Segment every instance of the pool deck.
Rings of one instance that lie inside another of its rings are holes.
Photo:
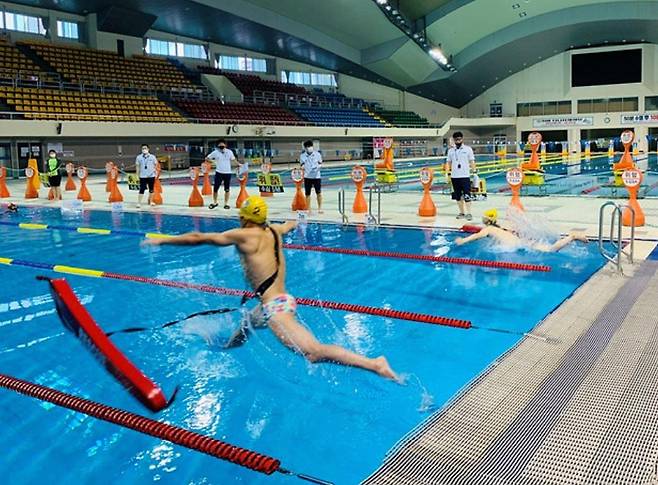
[[[522,340],[445,406],[402,440],[388,455],[382,465],[363,483],[370,484],[631,484],[658,484],[658,353],[658,314],[653,310],[658,297],[658,261],[652,260],[658,238],[658,199],[641,199],[648,225],[637,229],[636,264],[624,264],[624,275],[617,274],[611,265],[605,266],[533,330],[533,336]],[[607,199],[588,197],[549,196],[522,198],[528,214],[539,215],[558,231],[583,230],[592,238],[598,235],[598,209]],[[420,218],[415,214],[422,194],[408,191],[382,195],[382,224],[424,227],[459,228],[465,221],[455,220],[456,206],[445,196],[434,194],[439,213],[435,219]],[[190,186],[164,186],[165,206],[135,208],[136,193],[122,189],[127,200],[123,210],[235,218],[237,210],[187,208]],[[293,194],[292,190],[269,199],[272,219],[296,218],[290,207]],[[337,188],[325,190],[326,210],[322,215],[310,214],[310,221],[341,222],[337,207]],[[504,213],[510,199],[507,195],[491,195],[487,201],[474,202],[473,210],[476,220],[484,210],[495,207]],[[89,185],[94,201],[88,207],[109,210],[102,178],[93,179]],[[19,205],[59,205],[42,199],[30,201],[14,198]],[[12,194],[23,194],[25,181],[9,181]],[[363,223],[365,216],[349,214],[350,223]],[[348,208],[355,192],[347,190]]]

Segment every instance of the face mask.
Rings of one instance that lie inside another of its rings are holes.
[[[457,148],[460,148],[462,146],[463,142],[456,142],[455,144]]]
[[[313,153],[314,149],[313,147],[307,147],[306,150],[308,154]]]
[[[223,151],[227,148],[224,146],[219,146],[219,150],[222,151]]]
[[[56,153],[50,153],[49,156],[51,158],[56,158]]]
[[[145,148],[143,150],[142,148],[142,153],[146,155],[147,154],[149,153],[149,150]]]

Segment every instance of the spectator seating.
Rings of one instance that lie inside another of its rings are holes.
[[[203,66],[199,66],[199,70],[206,74],[222,75],[228,78],[244,96],[253,96],[255,91],[282,93],[308,95],[309,93],[305,88],[292,84],[283,83],[278,81],[264,79],[256,75],[236,73],[207,67]]]
[[[26,42],[22,44],[28,46],[68,81],[76,83],[95,83],[102,86],[113,86],[160,90],[168,90],[172,88],[189,88],[193,87],[192,83],[173,65],[164,59],[144,56],[135,56],[131,58],[124,58],[113,52],[95,50],[87,48],[62,46],[44,43]]]
[[[214,122],[226,122],[240,124],[274,124],[297,125],[305,123],[299,117],[283,108],[276,106],[257,105],[242,103],[223,103],[219,101],[198,101],[180,100],[176,104],[192,118]]]
[[[386,122],[394,126],[401,127],[428,127],[430,123],[426,118],[424,118],[413,112],[396,110],[392,110],[374,109],[373,114],[384,120]]]
[[[14,75],[19,73],[29,75],[38,75],[41,70],[34,62],[23,54],[17,47],[1,38],[0,41],[0,72],[3,74],[10,74]]]
[[[364,110],[353,109],[321,108],[300,106],[294,108],[294,111],[303,118],[317,125],[324,126],[359,127],[385,127],[384,123],[374,118]]]
[[[130,95],[106,94],[91,92],[85,92],[0,86],[0,99],[27,119],[42,120],[56,119],[60,120],[79,121],[156,122],[179,123],[185,123],[186,119],[163,102],[154,97]]]

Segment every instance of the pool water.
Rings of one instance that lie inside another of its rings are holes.
[[[347,227],[312,223],[288,235],[287,242],[312,245],[455,256],[551,265],[551,273],[535,273],[392,259],[287,250],[289,290],[293,295],[468,319],[477,327],[469,330],[300,306],[299,317],[323,342],[339,344],[369,356],[386,355],[394,369],[408,378],[403,387],[364,371],[331,364],[312,365],[284,348],[268,330],[258,331],[245,346],[227,351],[218,346],[238,324],[238,313],[196,318],[161,331],[116,335],[111,339],[169,395],[176,385],[181,385],[176,403],[154,417],[280,459],[283,467],[340,484],[355,484],[377,468],[387,451],[406,433],[429,416],[522,337],[604,264],[594,245],[577,244],[555,255],[528,251],[504,252],[487,242],[455,248],[455,234],[444,230]],[[0,410],[4,423],[0,438],[6,445],[0,476],[11,476],[11,483],[32,483],[46,473],[51,483],[137,483],[250,484],[303,483],[280,474],[267,476],[5,390],[0,390]],[[0,372],[141,414],[151,415],[102,369],[76,339],[65,331],[56,316],[46,283],[35,281],[36,275],[62,276],[42,270],[0,264]],[[139,237],[116,235],[87,235],[61,230],[24,230],[0,224],[0,256],[235,288],[246,287],[234,248],[196,247],[142,247]],[[110,279],[65,276],[83,302],[105,331],[167,322],[204,309],[238,306],[237,298]],[[236,220],[90,211],[74,218],[49,209],[21,209],[20,215],[1,215],[0,221],[54,224],[152,232],[219,231],[237,226]],[[202,336],[215,341],[210,346]]]

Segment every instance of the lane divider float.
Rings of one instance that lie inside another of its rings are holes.
[[[414,260],[421,261],[502,269],[525,271],[549,272],[553,269],[549,266],[533,264],[454,257],[416,254],[388,251],[363,250],[344,248],[337,248],[296,244],[283,244],[283,249],[342,254],[358,256],[377,257],[392,259]],[[142,237],[149,239],[174,237],[174,235],[148,232],[148,233],[126,230],[116,230],[41,224],[23,223],[8,221],[0,221],[0,225],[10,226],[33,230],[62,230],[84,234],[107,235],[120,235]]]
[[[281,467],[281,463],[278,459],[227,443],[223,441],[163,422],[158,421],[133,413],[59,391],[51,388],[0,373],[0,387],[30,397],[53,404],[57,406],[79,412],[91,417],[167,441],[252,470],[269,476],[276,472],[291,476],[295,476],[303,480],[322,485],[331,485],[329,482],[303,474],[296,473]]]
[[[18,259],[4,258],[0,257],[0,264],[25,267],[87,277],[103,278],[136,282],[167,287],[195,290],[208,293],[239,297],[246,295],[253,297],[254,293],[246,290],[220,287],[206,284],[200,284],[110,272],[64,265],[59,265]],[[384,308],[299,297],[296,302],[301,305],[377,316],[422,323],[468,329],[472,325],[470,321],[461,319]]]

